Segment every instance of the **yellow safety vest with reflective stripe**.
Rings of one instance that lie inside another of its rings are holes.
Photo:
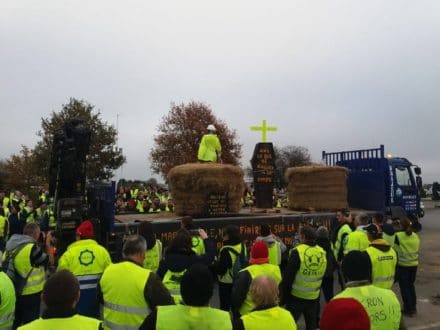
[[[130,192],[131,198],[135,198],[133,199],[137,198],[137,197],[139,190],[139,189],[135,188],[137,189],[131,189]]]
[[[171,329],[176,330],[200,329],[207,330],[232,330],[232,323],[228,312],[206,306],[207,307],[197,307],[182,305],[172,305],[168,306],[158,306],[157,309],[156,330],[167,330]]]
[[[186,269],[180,272],[174,272],[170,270],[166,272],[162,281],[165,287],[168,289],[176,304],[182,303],[182,299],[180,291],[180,283],[182,278],[184,274],[187,270]]]
[[[364,285],[366,286],[348,287],[343,291],[334,297],[333,299],[344,298],[353,298],[362,304],[370,318],[371,330],[399,329],[401,314],[401,309],[400,304],[394,292],[388,289],[384,289],[373,285]]]
[[[0,329],[12,329],[14,319],[14,315],[16,300],[14,285],[10,279],[5,273],[1,271],[0,274],[0,290],[1,294],[0,305]]]
[[[347,236],[346,243],[344,249],[344,255],[348,254],[351,251],[364,251],[369,247],[370,243],[367,233],[363,230],[357,230],[353,232],[352,232]]]
[[[392,247],[394,247],[395,235],[396,234],[390,235],[389,235],[385,233],[382,234],[383,238],[388,244],[389,245]]]
[[[75,330],[98,330],[102,321],[96,319],[76,314],[75,316],[64,318],[54,318],[44,319],[40,318],[25,325],[18,328],[20,330],[42,330],[40,329],[49,330],[58,330],[62,329]]]
[[[120,329],[133,330],[138,329],[144,320],[150,313],[151,311],[144,297],[144,290],[151,271],[144,268],[130,261],[125,261],[108,266],[101,277],[100,284],[104,302],[103,310],[104,316],[104,328],[109,329]]]
[[[257,264],[249,266],[240,271],[248,271],[250,275],[252,280],[259,276],[266,275],[264,276],[269,276],[275,280],[278,285],[281,281],[281,274],[280,269],[278,265],[274,265],[267,263],[263,264]],[[248,292],[246,297],[241,306],[239,310],[240,315],[245,315],[251,312],[255,308],[255,304],[253,302],[249,292]]]
[[[372,284],[382,288],[389,289],[391,288],[394,282],[396,266],[397,264],[397,257],[396,253],[392,247],[389,251],[382,251],[372,246],[370,246],[366,251],[370,257],[372,265]]]
[[[7,238],[8,236],[7,230],[5,233],[5,229],[7,228],[8,221],[6,217],[0,215],[0,238]]]
[[[152,249],[146,251],[143,267],[152,271],[153,272],[157,272],[157,270],[159,266],[160,261],[162,258],[162,244],[160,240],[156,240],[156,243]]]
[[[136,210],[141,213],[144,213],[145,211],[143,205],[143,201],[139,200],[137,200],[136,205]]]
[[[227,252],[229,253],[231,260],[231,268],[228,269],[225,274],[221,276],[219,274],[218,278],[219,282],[223,283],[232,284],[233,282],[232,273],[232,269],[236,259],[239,255],[236,255],[230,251]],[[242,243],[239,243],[239,244],[231,246],[232,245],[227,245],[222,247],[220,251],[220,255],[221,254],[223,249],[227,248],[231,248],[237,252],[239,254],[241,253],[242,245]]]
[[[111,263],[111,259],[107,250],[92,239],[84,239],[75,242],[69,245],[65,253],[60,257],[57,270],[66,269],[73,273],[77,278],[79,282],[81,290],[90,289],[96,289],[99,280],[103,272]]]
[[[291,294],[296,297],[308,300],[313,300],[318,298],[319,296],[322,279],[325,273],[327,262],[326,257],[326,253],[319,245],[311,246],[305,244],[301,244],[295,248],[298,252],[300,260],[300,267],[296,274],[292,287]]]
[[[26,206],[27,207],[24,207],[25,212],[26,210],[26,219],[22,219],[20,220],[25,220],[27,224],[28,223],[33,223],[35,222],[34,213],[33,213],[31,208]]]
[[[352,231],[351,227],[346,223],[340,227],[338,231],[336,240],[333,247],[333,253],[337,261],[340,261],[342,256],[340,252],[342,252],[343,253],[347,239],[347,237]]]
[[[205,134],[203,136],[199,146],[198,153],[198,160],[216,162],[220,156],[221,152],[221,145],[219,139],[216,134]]]
[[[205,251],[205,247],[203,239],[199,236],[192,236],[192,249],[196,254],[197,255],[202,255],[206,253]]]
[[[23,278],[28,278],[23,289],[21,295],[28,295],[37,293],[42,291],[45,281],[45,270],[43,266],[37,267],[32,267],[30,263],[30,256],[32,248],[35,243],[29,243],[20,250],[14,259],[14,266],[18,274]]]
[[[48,218],[48,227],[52,229],[56,227],[56,220],[54,215],[54,211],[50,208],[49,208],[45,210],[45,213]]]
[[[245,330],[258,330],[275,329],[292,330],[296,330],[297,328],[295,321],[291,313],[284,309],[277,306],[275,307],[263,310],[254,311],[241,317]]]
[[[399,244],[395,244],[394,248],[397,254],[398,260],[398,265],[406,267],[417,266],[419,262],[419,258],[420,240],[417,234],[415,233],[408,235],[404,232],[397,232],[396,235],[398,239]]]
[[[7,208],[10,200],[10,198],[5,196],[3,199],[3,205],[2,205],[4,209]]]
[[[269,263],[275,265],[280,265],[281,263],[281,247],[280,242],[276,241],[275,242],[271,244],[272,245],[268,248],[269,256],[268,254],[269,259]]]

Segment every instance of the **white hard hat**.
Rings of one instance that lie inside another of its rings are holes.
[[[214,125],[210,124],[209,126],[208,124],[207,130],[212,131],[216,131],[216,129]]]

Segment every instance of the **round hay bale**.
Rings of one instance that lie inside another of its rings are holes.
[[[348,170],[346,168],[337,166],[328,166],[312,165],[314,166],[293,167],[286,170],[286,178],[288,182],[287,190],[289,202],[288,207],[295,210],[308,210],[312,209],[318,211],[335,211],[335,210],[348,207],[347,198],[347,187],[346,183]]]
[[[176,215],[208,216],[208,198],[209,194],[227,194],[227,213],[237,213],[240,209],[240,202],[244,189],[243,172],[241,168],[237,166],[212,163],[190,163],[173,167],[168,174],[168,182],[170,191],[173,197]]]

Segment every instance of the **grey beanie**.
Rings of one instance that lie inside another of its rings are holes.
[[[326,227],[322,226],[321,226],[317,229],[316,234],[317,232],[317,237],[320,238],[328,238],[329,234],[328,229]]]

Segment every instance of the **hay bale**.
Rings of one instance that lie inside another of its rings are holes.
[[[295,167],[287,169],[286,174],[288,185],[287,189],[289,202],[288,208],[296,210],[336,211],[334,210],[348,207],[347,196],[347,187],[346,183],[348,170],[343,167],[314,165],[312,166]]]
[[[207,207],[207,201],[209,193],[228,193],[228,212],[234,213],[239,211],[241,206],[240,202],[244,189],[243,172],[240,167],[232,165],[226,165],[214,163],[190,163],[177,166],[171,169],[168,174],[168,181],[171,194],[172,194],[175,207],[175,214],[180,215],[202,216],[206,215]]]

